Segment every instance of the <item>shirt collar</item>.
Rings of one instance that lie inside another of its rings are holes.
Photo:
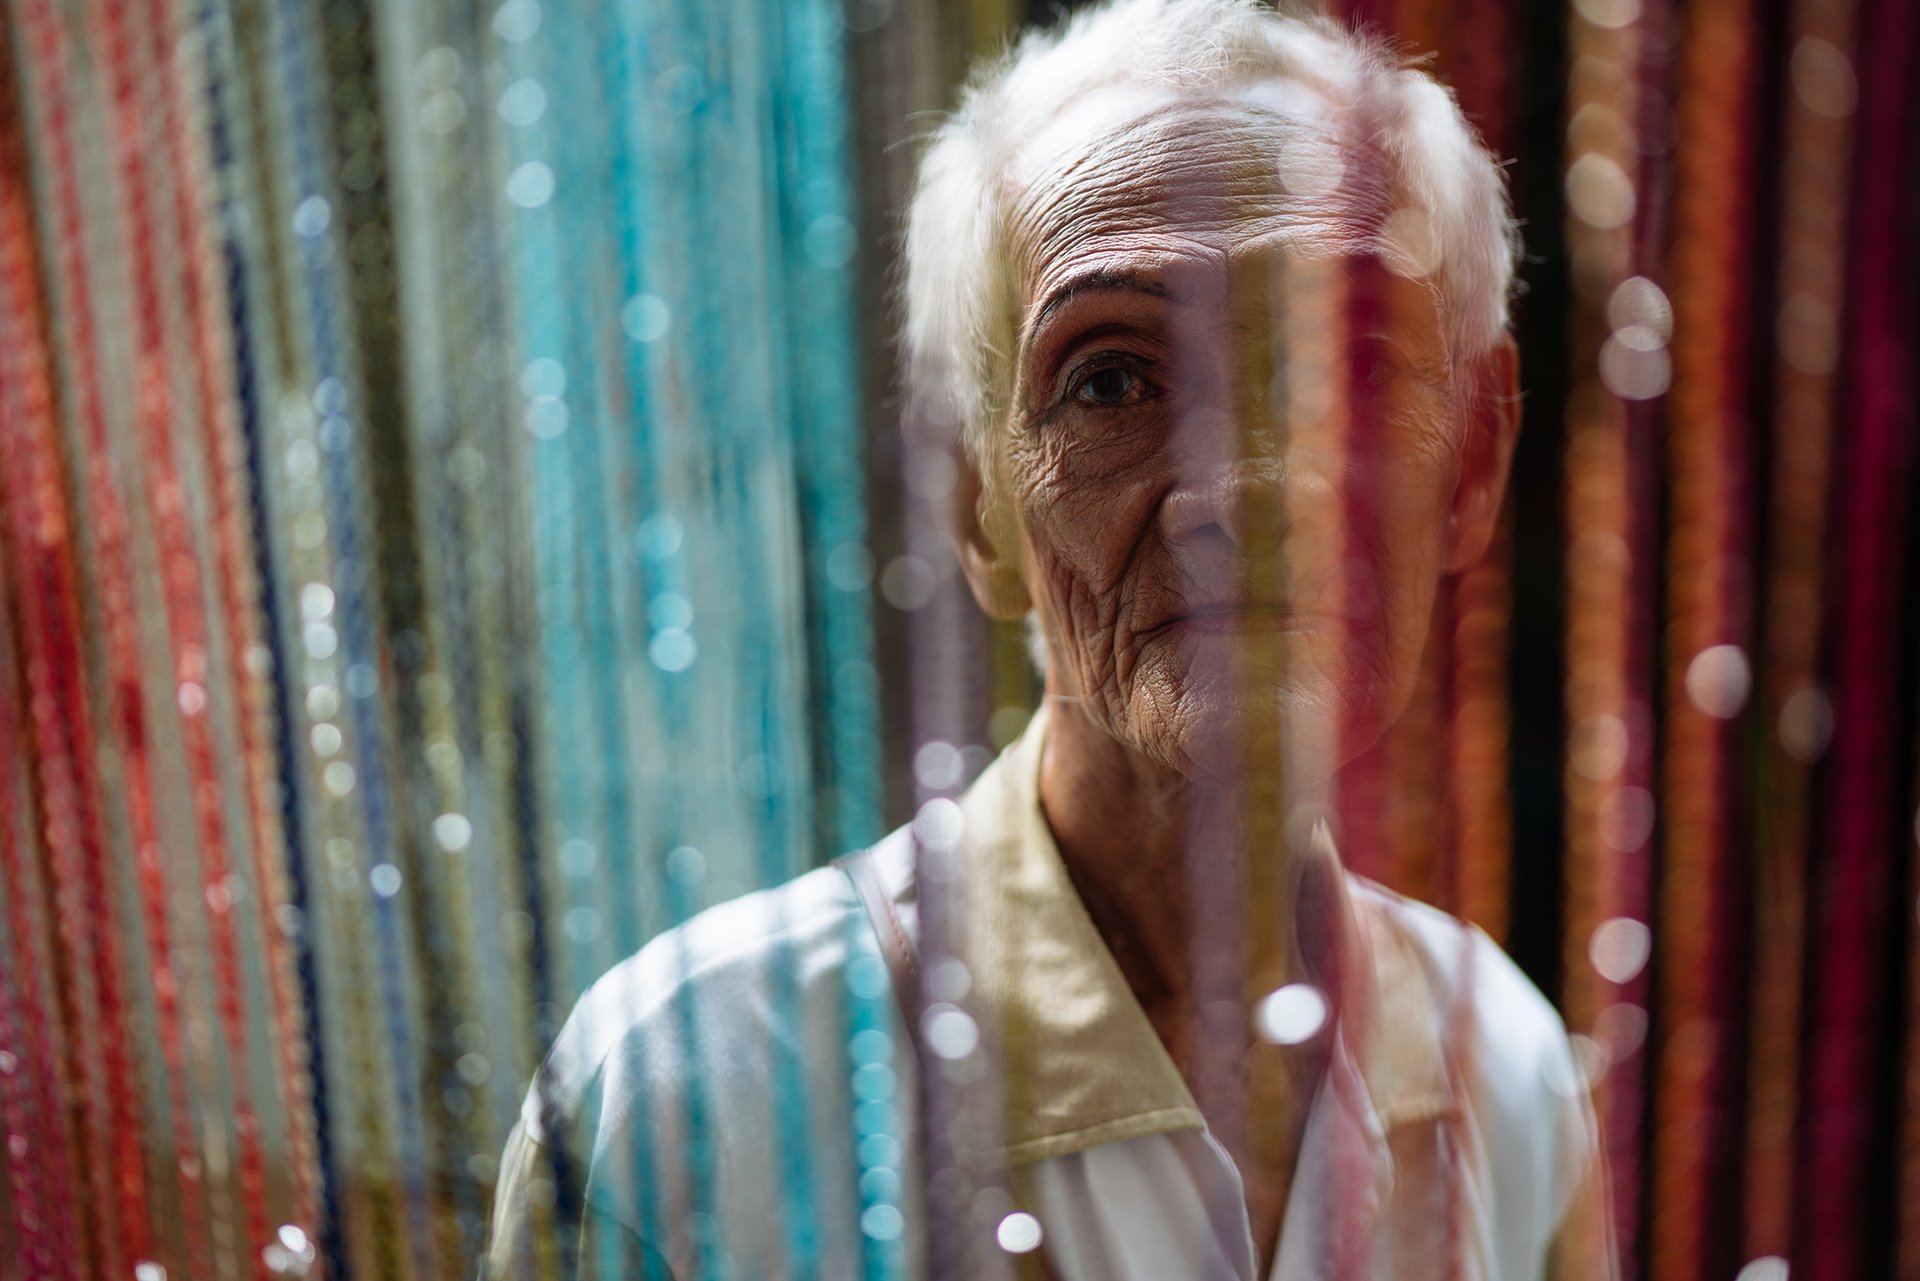
[[[1199,1108],[1072,886],[1039,803],[1039,778],[1046,724],[1044,707],[1024,733],[979,778],[961,801],[967,872],[966,960],[973,977],[974,1005],[996,1034],[1004,1068],[1004,1160],[1016,1165],[1134,1137],[1205,1126]],[[1322,898],[1340,960],[1333,1056],[1355,1071],[1380,1128],[1441,1116],[1456,1105],[1440,1041],[1440,1015],[1417,952],[1383,910],[1387,892],[1344,872],[1323,826],[1307,856],[1326,860]]]

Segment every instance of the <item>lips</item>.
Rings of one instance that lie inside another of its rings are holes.
[[[1325,614],[1298,611],[1290,606],[1275,604],[1225,602],[1185,608],[1172,615],[1163,626],[1201,633],[1232,633],[1266,631],[1320,631],[1332,628],[1341,621]]]

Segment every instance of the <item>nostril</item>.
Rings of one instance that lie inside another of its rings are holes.
[[[1290,516],[1284,469],[1272,458],[1248,458],[1220,465],[1178,483],[1169,494],[1162,511],[1162,530],[1170,540],[1222,539],[1246,555],[1275,544]]]
[[[1193,478],[1183,477],[1174,483],[1162,502],[1158,514],[1158,523],[1164,536],[1170,541],[1176,542],[1190,538],[1216,520],[1214,500],[1203,484],[1197,484]]]

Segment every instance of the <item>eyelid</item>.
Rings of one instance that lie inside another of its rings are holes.
[[[1358,334],[1348,341],[1350,349],[1365,345],[1387,353],[1399,367],[1422,378],[1432,379],[1438,377],[1444,378],[1447,367],[1445,359],[1409,346],[1393,334],[1381,332]]]
[[[1348,344],[1349,348],[1366,346],[1389,352],[1410,367],[1416,367],[1418,363],[1417,355],[1394,335],[1386,332],[1361,332],[1350,336]]]
[[[1424,384],[1432,384],[1445,381],[1445,370],[1430,358],[1409,347],[1392,334],[1380,332],[1361,332],[1349,336],[1344,347],[1349,359],[1359,356],[1372,355],[1376,382],[1389,373],[1408,376]]]
[[[1108,318],[1094,324],[1063,327],[1059,341],[1048,340],[1035,349],[1033,364],[1052,386],[1068,370],[1075,368],[1090,357],[1112,354],[1126,354],[1150,361],[1167,351],[1166,336],[1155,328],[1123,319]]]

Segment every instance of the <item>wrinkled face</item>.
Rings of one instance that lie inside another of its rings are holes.
[[[1444,562],[1464,430],[1437,289],[1422,273],[1423,221],[1399,213],[1345,119],[1311,89],[1274,83],[1206,101],[1110,92],[1081,102],[1024,147],[1015,174],[1012,250],[1021,298],[1009,416],[986,505],[1014,528],[1024,575],[1048,643],[1050,682],[1126,745],[1191,777],[1225,779],[1286,744],[1290,774],[1322,776],[1373,742],[1409,700]]]

